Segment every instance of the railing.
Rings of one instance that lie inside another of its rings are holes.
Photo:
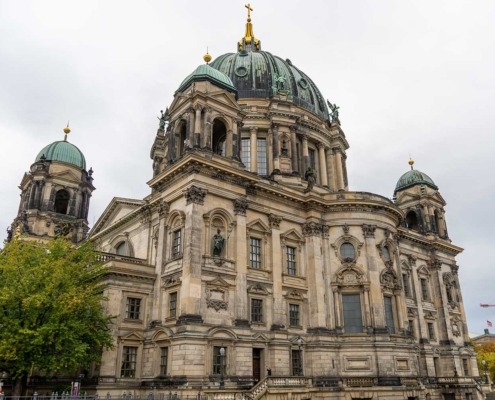
[[[146,265],[146,260],[138,258],[127,256],[123,256],[115,254],[110,253],[100,252],[98,256],[98,260],[101,261],[105,262],[112,261],[121,261],[135,264]]]

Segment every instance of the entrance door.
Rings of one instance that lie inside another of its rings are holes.
[[[252,358],[253,366],[253,375],[254,383],[256,384],[260,381],[261,377],[261,351],[262,349],[257,348],[253,348]]]

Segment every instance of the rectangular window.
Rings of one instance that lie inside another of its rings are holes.
[[[262,138],[263,139],[257,139],[257,171],[259,175],[267,175],[268,171],[267,170],[267,154],[266,139]]]
[[[315,150],[311,149],[308,149],[309,161],[309,165],[312,169],[316,170],[316,161]]]
[[[250,253],[249,266],[252,268],[261,268],[261,240],[259,239],[254,238],[250,238]]]
[[[173,232],[172,249],[172,258],[175,258],[180,257],[181,253],[181,230],[179,229]]]
[[[431,340],[435,340],[435,332],[433,323],[427,323],[429,339]]]
[[[387,328],[388,327],[390,335],[391,334],[395,334],[395,330],[393,314],[393,309],[392,298],[385,295],[384,300],[385,309],[386,323]]]
[[[300,318],[299,305],[295,304],[290,304],[289,307],[289,318],[290,326],[300,326]]]
[[[403,281],[404,293],[406,297],[411,297],[410,289],[409,286],[409,282],[407,274],[403,274]]]
[[[140,315],[141,299],[128,297],[127,299],[126,306],[126,318],[129,319],[138,320],[140,319]]]
[[[470,376],[468,360],[466,359],[462,359],[463,370],[464,372],[464,376]]]
[[[160,366],[160,375],[163,376],[167,375],[167,371],[168,353],[168,347],[163,347],[162,349],[161,347]]]
[[[212,370],[214,375],[218,375],[225,374],[226,368],[227,350],[228,349],[224,347],[224,356],[222,356],[220,350],[223,347],[215,346],[213,348],[213,361]]]
[[[292,374],[294,376],[300,376],[301,368],[301,364],[302,360],[301,355],[301,351],[299,350],[292,350],[291,352]]]
[[[433,359],[434,365],[435,376],[440,376],[440,368],[439,359],[438,357],[434,357]]]
[[[123,349],[121,369],[121,377],[131,377],[131,378],[135,377],[136,370],[137,352],[137,347],[124,346]]]
[[[242,139],[241,142],[241,160],[244,165],[246,170],[248,171],[252,170],[250,168],[250,139]]]
[[[252,322],[262,322],[263,315],[262,306],[262,300],[258,299],[251,299],[251,318]]]
[[[414,336],[414,320],[409,320],[408,323],[408,329],[411,336]]]
[[[361,311],[360,296],[359,294],[346,294],[342,296],[344,320],[344,325],[345,333],[362,333],[363,329],[362,315]]]
[[[422,295],[422,299],[423,301],[427,301],[429,300],[428,291],[427,281],[425,278],[421,278],[420,280]]]
[[[296,248],[287,246],[286,249],[286,256],[287,270],[287,274],[292,275],[296,275]]]
[[[174,292],[169,294],[169,317],[173,317],[174,318],[176,317],[177,303],[177,292]]]

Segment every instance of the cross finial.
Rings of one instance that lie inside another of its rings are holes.
[[[250,12],[253,11],[255,11],[251,8],[250,3],[248,3],[248,4],[244,6],[247,8],[248,12],[248,21],[250,18]]]

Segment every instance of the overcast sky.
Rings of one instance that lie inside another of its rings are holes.
[[[481,309],[478,303],[495,303],[493,250],[495,237],[493,209],[495,191],[493,174],[495,82],[495,1],[419,1],[279,0],[252,2],[254,35],[261,40],[263,49],[291,61],[311,77],[326,98],[339,105],[342,127],[351,146],[347,153],[350,189],[392,196],[397,179],[408,170],[409,152],[416,162],[415,167],[432,177],[447,202],[446,219],[453,243],[466,249],[457,259],[470,332],[482,333],[488,319],[495,322],[495,308]],[[149,153],[158,125],[159,110],[169,106],[181,81],[201,63],[207,46],[213,58],[236,49],[236,42],[243,36],[246,16],[245,0],[187,1],[120,1],[32,1],[0,0],[0,209],[0,227],[5,230],[17,213],[21,178],[43,146],[63,138],[63,128],[70,119],[70,140],[85,153],[88,168],[93,166],[96,190],[93,194],[89,219],[92,226],[113,197],[143,198],[150,192],[146,184],[153,174]]]

